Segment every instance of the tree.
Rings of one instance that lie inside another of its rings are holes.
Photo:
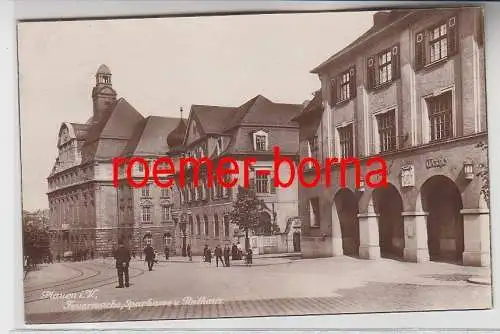
[[[477,166],[479,166],[479,170],[477,174],[477,176],[481,178],[482,182],[481,189],[481,194],[483,195],[486,202],[489,207],[490,184],[489,186],[489,170],[487,162],[482,164],[482,162]],[[488,144],[483,142],[479,142],[476,146],[482,150],[487,152],[488,148]]]
[[[250,247],[248,234],[249,230],[256,230],[260,225],[261,201],[256,196],[255,191],[251,188],[245,188],[240,186],[238,189],[237,200],[233,203],[233,207],[229,214],[229,222],[235,224],[241,229],[245,231],[245,249],[249,249]]]

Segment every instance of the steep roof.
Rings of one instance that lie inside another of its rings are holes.
[[[90,125],[89,124],[71,123],[70,123],[74,130],[76,138],[79,140],[83,140],[86,139],[87,134],[90,127]]]
[[[134,133],[128,142],[126,149],[124,151],[124,155],[162,155],[170,149],[167,140],[168,135],[176,128],[181,118],[153,116],[149,116],[141,121],[136,127]]]
[[[253,125],[258,124],[274,126],[293,125],[292,119],[298,115],[302,109],[302,105],[298,104],[291,104],[277,103],[273,102],[261,95],[257,95],[236,109],[235,115],[225,129],[228,130],[240,125]]]
[[[205,105],[192,105],[191,110],[193,114],[198,120],[202,129],[205,134],[216,134],[224,132],[225,125],[235,117],[234,115],[235,109],[234,107],[213,106]]]
[[[126,142],[132,137],[138,125],[145,118],[123,98],[119,98],[114,104],[110,110],[104,113],[99,122],[91,124],[88,133],[83,149],[88,154],[85,154],[87,160],[95,158],[111,158],[119,155],[126,146]],[[116,144],[121,141],[121,145]],[[113,142],[108,141],[113,140]]]
[[[312,100],[307,102],[304,106],[302,112],[293,119],[295,121],[300,122],[307,119],[307,121],[311,117],[321,117],[323,110],[321,91],[319,90],[314,93],[314,96]]]
[[[369,40],[375,35],[396,21],[401,20],[415,13],[415,10],[401,9],[396,10],[391,10],[388,15],[384,15],[384,20],[379,24],[375,24],[363,34],[344,48],[339,51],[323,62],[310,71],[312,73],[319,73],[323,68],[331,63],[335,60],[350,53],[355,49],[361,46]],[[375,16],[380,13],[379,11]]]

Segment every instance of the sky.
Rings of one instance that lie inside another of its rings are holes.
[[[113,88],[145,117],[151,115],[180,117],[179,108],[183,106],[185,118],[192,104],[238,106],[260,93],[274,102],[301,104],[312,97],[312,93],[321,86],[317,76],[309,71],[353,41],[372,26],[372,12],[278,14],[169,18],[98,20],[54,22],[25,22],[18,25],[19,96],[20,102],[23,210],[48,209],[46,180],[57,156],[57,136],[61,123],[67,121],[84,123],[92,114],[91,90],[95,83],[95,73],[100,64],[106,64],[112,72]]]

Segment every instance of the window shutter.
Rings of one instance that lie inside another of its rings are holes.
[[[335,79],[331,79],[330,86],[330,105],[333,106],[337,103],[337,86],[336,81]]]
[[[426,32],[422,31],[418,33],[417,33],[415,37],[415,69],[418,70],[422,69],[425,65],[426,64],[425,45],[425,33]]]
[[[459,41],[458,36],[457,22],[457,18],[458,17],[454,16],[448,19],[448,34],[447,38],[448,38],[447,44],[448,48],[448,56],[452,56],[456,54],[458,50],[458,45]]]
[[[367,60],[367,81],[368,89],[373,89],[375,86],[375,61],[373,57],[369,57]]]
[[[481,10],[479,10],[479,21],[477,31],[477,42],[479,46],[483,46],[484,42],[484,33],[485,35],[484,28],[484,18],[483,14]]]
[[[274,177],[270,178],[270,193],[272,194],[276,194],[276,188],[274,184]]]
[[[351,98],[357,97],[356,96],[356,74],[355,67],[353,67],[349,70],[350,80],[350,88]]]
[[[399,78],[400,76],[400,58],[399,45],[397,45],[392,48],[392,79],[395,80]]]

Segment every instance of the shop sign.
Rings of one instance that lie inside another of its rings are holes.
[[[415,176],[413,163],[408,165],[405,165],[401,167],[401,186],[404,187],[411,187],[415,186]]]
[[[443,167],[447,165],[447,159],[444,157],[440,157],[438,158],[431,158],[426,160],[426,168],[428,169],[435,168],[439,168]]]

